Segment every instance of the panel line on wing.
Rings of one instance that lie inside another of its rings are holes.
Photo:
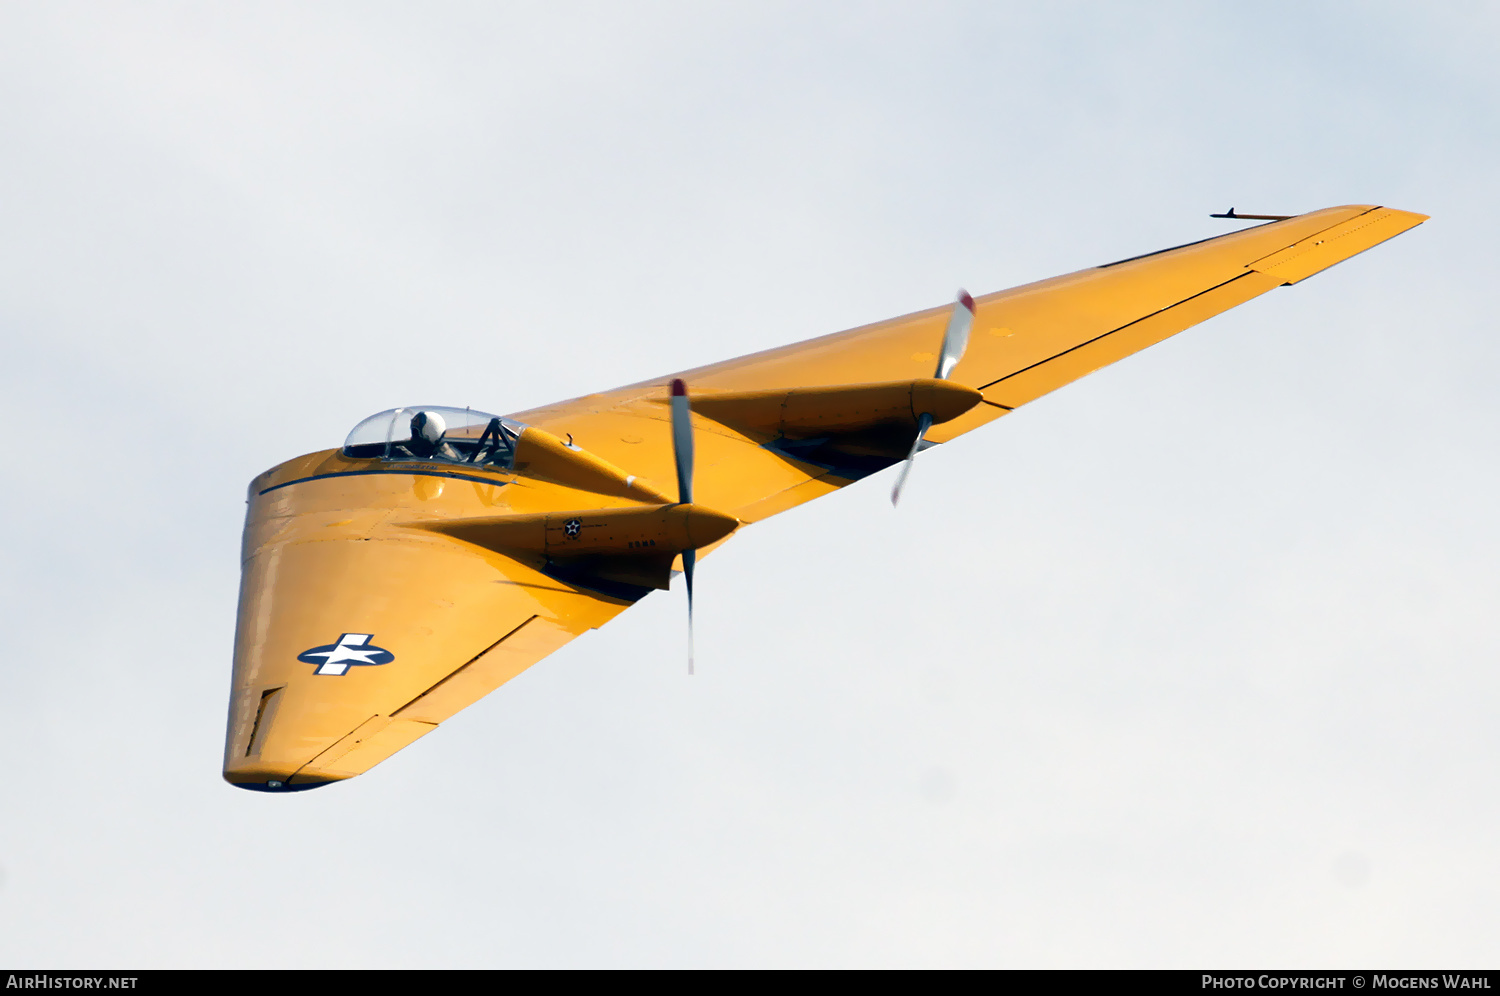
[[[395,710],[391,714],[392,718],[397,718],[405,710],[456,677],[504,642],[514,636],[537,619],[538,615],[532,615],[465,663]]]
[[[377,713],[357,725],[347,734],[335,741],[308,761],[299,766],[287,781],[292,782],[307,769],[322,767],[332,763],[356,747],[361,741],[356,735],[370,724],[382,719],[389,720]],[[377,730],[384,724],[375,726]]]
[[[1171,310],[1197,298],[1218,290],[1252,274],[1247,272],[1143,316],[1126,324],[1063,350],[1058,353],[1007,374],[995,380],[979,386],[978,390],[984,390],[1093,344]]]
[[[1229,232],[1190,242],[1098,265],[1098,269],[1108,268],[1143,259],[1195,246],[1241,234],[1245,229]],[[1250,226],[1253,228],[1265,226]]]

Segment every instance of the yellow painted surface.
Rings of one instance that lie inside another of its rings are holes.
[[[542,538],[529,549],[506,549],[457,524],[530,516],[547,524],[562,510],[625,509],[676,501],[666,385],[677,376],[702,398],[736,393],[791,410],[799,426],[856,424],[846,391],[840,409],[818,410],[818,387],[906,384],[930,376],[951,305],[512,415],[530,427],[513,473],[439,462],[390,465],[329,450],[294,458],[258,476],[250,487],[225,765],[226,779],[252,787],[308,786],[349,778],[384,760],[583,632],[599,627],[631,604],[628,598],[563,582],[544,572],[557,540]],[[1072,381],[1275,287],[1305,278],[1419,224],[1425,216],[1364,204],[1327,209],[976,298],[975,333],[951,380],[979,392],[984,401],[930,430],[927,439],[942,443]],[[844,486],[858,473],[768,443],[765,428],[738,427],[695,413],[695,504],[749,524]],[[363,635],[393,658],[323,675],[299,654],[338,643],[346,634]]]
[[[390,717],[530,618],[539,617],[574,635],[603,624],[627,604],[571,588],[512,558],[440,534],[409,528],[409,522],[490,513],[501,507],[487,486],[446,479],[440,509],[419,495],[425,476],[372,475],[311,480],[251,498],[224,775],[234,782],[290,781],[300,771],[304,782],[319,771],[306,767],[364,724]],[[349,667],[345,675],[320,675],[297,655],[312,648],[334,644],[345,633],[372,634],[372,643],[396,655],[391,665]],[[359,773],[350,766],[364,758],[372,764],[386,756],[372,746],[342,761],[337,778]],[[278,688],[273,716],[259,709],[266,691]],[[511,653],[513,675],[556,647],[551,644],[523,664]],[[532,491],[513,487],[515,496],[530,503],[538,499]]]
[[[1295,283],[1420,224],[1427,216],[1385,208],[1378,208],[1310,236],[1250,264],[1250,269],[1280,278],[1284,283]]]
[[[1144,348],[1277,286],[1277,279],[1248,271],[1235,279],[1109,332],[1058,351],[1055,355],[984,385],[980,390],[987,401],[1011,408],[1016,408],[1059,387]]]
[[[557,622],[533,616],[484,652],[395,713],[395,717],[437,724],[442,722],[573,639],[577,634]]]
[[[301,768],[291,779],[291,784],[305,784],[346,778],[361,773],[437,727],[435,723],[378,716],[370,719]]]

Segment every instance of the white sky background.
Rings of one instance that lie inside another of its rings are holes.
[[[1459,966],[1500,960],[1499,634],[1495,300],[1500,20],[1492,4],[432,4],[0,5],[0,384],[8,413],[0,568],[0,963],[21,966]],[[1430,223],[1301,285],[1273,292],[921,457],[899,513],[888,506],[889,473],[745,531],[699,572],[699,677],[687,679],[682,593],[659,594],[557,654],[363,778],[293,797],[237,792],[219,779],[246,482],[281,459],[338,444],[356,420],[395,404],[446,403],[509,412],[914,310],[1230,230],[1209,211],[1293,212],[1363,201],[1433,214]]]

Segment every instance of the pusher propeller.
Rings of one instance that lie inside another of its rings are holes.
[[[966,351],[975,313],[974,301],[967,291],[960,289],[946,328],[935,374],[935,379],[946,380],[957,365]],[[894,485],[891,497],[893,506],[897,505],[903,488],[925,435],[932,424],[933,418],[931,413],[921,413],[918,418],[918,430],[909,454]]]
[[[693,500],[693,486],[694,444],[689,401],[685,382],[679,378],[672,380],[670,405],[672,436],[677,475],[679,504],[691,504]],[[693,647],[693,585],[696,556],[696,549],[684,549],[681,554],[687,595],[689,638],[688,674],[694,674]]]

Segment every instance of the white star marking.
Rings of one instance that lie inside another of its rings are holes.
[[[380,650],[376,648],[364,650],[358,649],[370,640],[371,634],[344,634],[338,644],[331,650],[304,654],[310,657],[324,657],[324,662],[315,670],[314,674],[339,676],[345,674],[351,663],[369,665],[375,663],[369,659]]]

